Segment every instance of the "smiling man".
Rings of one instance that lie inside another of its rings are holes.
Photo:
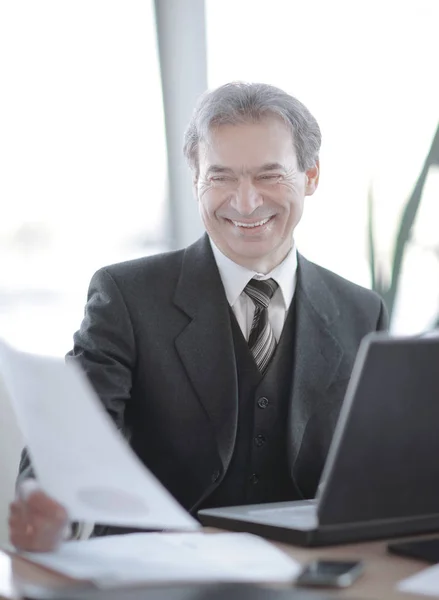
[[[292,131],[280,117],[268,114],[261,116],[259,121],[232,125],[215,126],[200,144],[198,154],[198,164],[195,168],[195,186],[201,214],[206,229],[215,245],[234,262],[251,270],[266,274],[280,264],[292,248],[294,230],[302,215],[305,196],[314,193],[318,183],[319,168],[317,155],[306,170],[301,170],[295,148],[292,142]]]
[[[193,174],[194,191],[207,234],[187,249],[106,267],[97,272],[91,281],[84,320],[74,339],[74,348],[67,357],[81,365],[116,424],[125,432],[135,452],[184,507],[195,514],[201,508],[314,497],[359,344],[368,332],[386,327],[386,312],[380,297],[306,260],[295,248],[294,231],[302,216],[306,196],[312,195],[318,187],[320,132],[317,122],[300,101],[269,85],[232,83],[205,94],[199,101],[186,134],[184,150]],[[60,541],[67,524],[67,513],[40,490],[24,495],[11,506],[10,533],[13,544],[28,550],[50,550]],[[26,453],[21,464],[20,481],[32,477],[32,469]],[[95,534],[112,532],[110,528],[96,527]]]

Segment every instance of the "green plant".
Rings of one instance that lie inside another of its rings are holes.
[[[410,239],[412,230],[422,198],[422,194],[429,171],[432,166],[439,166],[439,124],[427,156],[412,192],[404,208],[399,224],[394,246],[390,277],[386,279],[376,251],[376,247],[374,223],[374,199],[371,185],[368,194],[368,244],[369,266],[371,274],[372,289],[378,292],[383,298],[391,318],[393,312],[401,275],[404,256]],[[439,314],[437,324],[439,328]]]

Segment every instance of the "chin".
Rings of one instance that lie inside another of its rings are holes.
[[[229,246],[235,255],[243,258],[256,259],[262,259],[268,255],[270,255],[275,249],[273,246],[260,243],[262,242],[247,242],[243,243],[237,244],[232,244]]]

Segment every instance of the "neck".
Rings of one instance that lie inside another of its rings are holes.
[[[279,252],[262,257],[242,257],[228,254],[227,252],[222,252],[229,258],[236,263],[248,269],[265,275],[269,273],[283,262],[283,261],[292,249],[292,245],[282,252]]]

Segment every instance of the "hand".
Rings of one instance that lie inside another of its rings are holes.
[[[10,504],[9,523],[9,537],[12,544],[19,550],[38,552],[52,551],[65,539],[69,526],[68,514],[64,507],[43,492],[39,487],[36,481],[32,479],[24,480],[19,486],[16,499]]]

